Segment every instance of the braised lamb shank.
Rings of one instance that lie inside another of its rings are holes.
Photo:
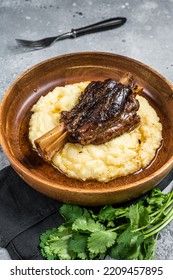
[[[35,140],[36,147],[39,153],[45,160],[50,161],[53,156],[67,141],[84,145],[91,144],[91,143],[97,145],[102,144],[135,128],[140,123],[140,118],[137,114],[139,107],[139,103],[136,97],[136,93],[143,89],[134,85],[133,77],[131,73],[127,73],[117,82],[111,79],[107,79],[104,81],[91,82],[86,88],[79,99],[78,103],[76,105],[72,110],[61,112],[60,125],[41,137]]]
[[[86,145],[91,143],[94,144],[102,144],[132,129],[139,123],[140,119],[136,112],[139,108],[139,103],[137,99],[135,99],[135,94],[129,85],[124,85],[111,79],[108,79],[102,82],[91,82],[86,88],[81,96],[77,105],[70,111],[63,111],[61,114],[61,119],[60,121],[64,123],[66,129],[69,133],[69,141]]]

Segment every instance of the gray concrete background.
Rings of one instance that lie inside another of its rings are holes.
[[[136,59],[152,67],[166,77],[169,81],[173,83],[173,0],[155,0],[151,1],[147,0],[143,0],[139,1],[135,0],[127,1],[129,0],[90,0],[86,1],[74,0],[75,1],[67,0],[12,0],[8,1],[4,0],[0,0],[0,97],[0,101],[13,80],[24,71],[35,64],[44,60],[55,56],[73,52],[88,51],[100,51],[116,53]],[[33,40],[48,36],[52,36],[69,31],[73,28],[78,28],[108,18],[117,16],[123,16],[127,17],[127,23],[122,27],[101,33],[93,34],[88,35],[74,39],[70,39],[58,42],[49,48],[38,51],[26,51],[16,47],[15,38],[33,39]],[[161,233],[157,245],[157,259],[169,259],[173,260],[173,221]],[[10,164],[0,148],[0,169]],[[0,249],[0,259],[11,259],[5,249]],[[168,187],[173,189],[173,183]]]

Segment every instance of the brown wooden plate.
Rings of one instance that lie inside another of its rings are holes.
[[[11,85],[4,97],[1,104],[0,119],[0,141],[3,149],[12,166],[15,170],[31,187],[44,194],[66,203],[73,203],[81,205],[94,206],[124,202],[140,196],[155,186],[166,176],[173,166],[173,86],[162,76],[154,70],[140,62],[127,57],[108,53],[88,52],[63,55],[53,58],[36,65],[25,72]],[[106,183],[100,183],[96,181],[82,181],[68,178],[43,160],[33,151],[28,139],[28,124],[31,114],[31,108],[41,95],[44,95],[57,86],[64,85],[89,80],[102,80],[108,78],[112,78],[117,80],[127,71],[132,72],[138,84],[143,86],[147,98],[158,114],[161,120],[163,127],[163,143],[157,155],[150,165],[144,169],[134,174],[116,179]]]

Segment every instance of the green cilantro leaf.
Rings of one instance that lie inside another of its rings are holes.
[[[91,218],[86,218],[85,216],[81,216],[81,217],[76,219],[72,225],[72,230],[88,233],[91,232],[99,231],[104,229],[104,226],[97,221],[93,221],[95,220]]]
[[[83,215],[83,211],[81,207],[75,205],[65,204],[60,208],[60,213],[63,217],[67,223],[71,224],[79,217]]]
[[[73,233],[73,235],[69,242],[68,247],[69,251],[73,251],[75,253],[80,254],[85,253],[85,252],[87,245],[87,237],[88,236],[77,233]]]
[[[108,255],[112,258],[118,260],[125,259],[126,254],[127,256],[128,250],[128,249],[125,244],[121,244],[115,243],[108,251]]]
[[[100,211],[98,216],[100,221],[115,221],[115,219],[120,219],[118,218],[126,217],[128,212],[128,209],[126,208],[115,208],[110,205],[103,207]]]
[[[144,259],[147,260],[151,260],[155,258],[156,241],[156,239],[152,237],[149,237],[145,239],[143,244],[144,254]]]
[[[88,259],[88,255],[84,252],[82,253],[78,253],[77,255],[79,259],[83,260],[87,260]]]
[[[142,205],[139,203],[135,204],[137,205],[131,205],[129,208],[128,216],[130,220],[131,228],[132,229],[136,229],[142,227],[143,225],[147,225],[149,221],[149,217],[147,209]]]
[[[41,239],[40,246],[42,250],[41,251],[43,256],[48,259],[63,259],[68,260],[66,259],[71,259],[71,257],[68,253],[67,250],[67,246],[69,238],[72,236],[71,231],[70,229],[63,226],[63,225],[58,228],[51,231],[48,231],[44,234],[46,234],[46,237],[43,233],[40,238]]]
[[[127,229],[120,235],[119,236],[116,241],[116,244],[110,248],[109,253],[110,256],[115,259],[124,259],[128,260],[135,259],[141,259],[141,251],[140,253],[141,248],[142,247],[140,247],[144,239],[144,237],[142,233],[140,232],[133,233],[131,230],[130,226],[128,229]]]
[[[46,242],[45,249],[44,249],[46,254],[55,256],[56,257],[55,259],[69,260],[73,258],[69,255],[67,248],[68,243],[68,239],[64,239],[56,238],[55,240],[51,239],[51,240]]]
[[[110,221],[114,220],[115,216],[115,207],[114,209],[111,205],[107,205],[109,206],[106,206],[100,210],[98,217],[100,221]]]
[[[88,238],[88,250],[92,253],[98,254],[99,253],[106,253],[107,248],[111,247],[115,242],[117,235],[115,232],[107,231],[103,231],[103,230],[101,231],[93,232]]]
[[[54,234],[57,230],[57,228],[53,228],[51,229],[50,229],[41,234],[40,239],[40,246],[43,247],[44,247],[44,245],[49,237],[50,235]]]
[[[168,198],[169,194],[166,194],[162,193],[160,189],[156,188],[154,188],[151,192],[149,196],[146,198],[147,204],[153,207],[153,209],[157,210],[159,208],[163,206],[166,202]]]

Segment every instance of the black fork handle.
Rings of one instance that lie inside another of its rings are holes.
[[[114,17],[116,18],[112,18],[105,20],[101,21],[91,25],[76,29],[72,29],[71,32],[71,36],[75,38],[75,37],[91,33],[100,32],[98,31],[103,31],[116,28],[121,26],[125,23],[127,19],[124,17]]]

